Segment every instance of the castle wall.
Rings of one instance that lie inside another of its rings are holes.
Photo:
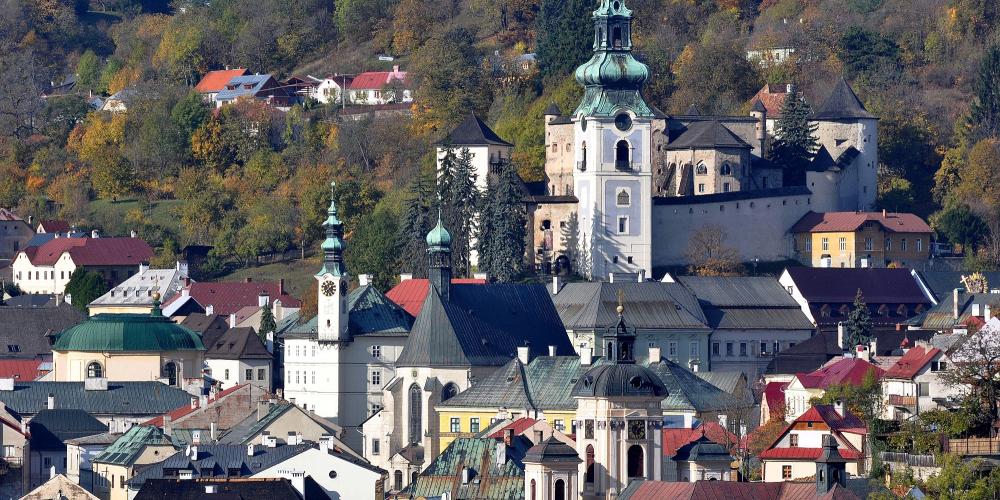
[[[727,201],[698,200],[699,197],[691,197],[692,202],[682,203],[685,199],[662,199],[653,206],[653,229],[652,256],[654,268],[687,264],[686,254],[692,235],[709,225],[721,226],[727,236],[726,244],[737,249],[743,262],[757,258],[763,261],[774,261],[786,259],[793,255],[792,237],[786,231],[812,208],[810,193],[790,195],[775,195]]]

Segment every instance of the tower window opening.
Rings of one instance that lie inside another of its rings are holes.
[[[622,35],[621,28],[617,26],[613,28],[612,35],[612,43],[615,48],[622,48]]]
[[[616,145],[615,152],[615,163],[616,169],[622,170],[626,170],[630,169],[630,148],[628,142],[624,140],[619,140]]]

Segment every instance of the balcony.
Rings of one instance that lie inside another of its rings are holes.
[[[915,396],[889,395],[889,404],[893,406],[913,407],[917,407],[917,397]]]

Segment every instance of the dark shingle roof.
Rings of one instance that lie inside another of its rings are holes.
[[[352,336],[406,336],[413,325],[414,319],[408,312],[391,300],[384,294],[371,285],[365,285],[350,292],[348,299],[349,317],[349,331]],[[308,321],[291,329],[283,336],[290,337],[296,337],[317,338],[317,316]]]
[[[707,412],[745,407],[745,403],[699,377],[689,370],[667,359],[663,359],[657,363],[650,363],[649,368],[658,376],[668,391],[668,396],[661,401],[661,407],[665,410]]]
[[[535,356],[547,352],[547,346],[554,345],[558,352],[572,352],[573,348],[545,286],[534,284],[453,285],[450,289],[450,301],[443,301],[436,291],[428,293],[405,346],[397,361],[397,366],[432,366],[436,367],[499,366],[506,363],[516,355],[516,348],[528,343]]]
[[[272,357],[258,335],[252,327],[236,327],[228,330],[211,344],[206,345],[207,349],[205,357],[209,359],[271,359]]]
[[[965,288],[962,279],[963,275],[970,274],[957,271],[917,271],[917,277],[929,291],[935,300],[940,301],[952,295],[955,288]],[[1000,272],[982,272],[990,288],[995,288],[1000,287]]]
[[[36,450],[59,450],[64,449],[66,440],[107,432],[108,426],[104,424],[83,410],[75,409],[57,409],[42,409],[30,420],[28,427],[31,438],[31,449]]]
[[[191,395],[184,391],[161,383],[152,382],[108,382],[108,390],[85,390],[83,382],[27,382],[15,383],[14,390],[10,391],[0,390],[0,400],[13,410],[23,415],[35,414],[46,407],[48,394],[54,394],[57,408],[76,408],[94,415],[151,415],[165,413],[182,405],[190,403]]]
[[[792,329],[811,330],[813,326],[796,302],[775,279],[764,277],[702,277],[686,276],[679,278],[680,282],[693,291],[698,298],[710,326],[716,329]]]
[[[618,290],[623,292],[627,305],[629,324],[637,328],[689,328],[708,329],[707,320],[696,297],[681,283],[645,282],[578,282],[566,284],[552,299],[564,325],[570,329],[576,330],[604,328],[617,322]]]
[[[29,308],[0,306],[0,357],[31,358],[49,355],[51,351],[49,340],[52,336],[85,320],[86,316],[69,304],[64,303],[60,306]]]
[[[560,109],[556,103],[552,102],[547,107],[544,112],[544,115],[549,116],[547,115],[561,116],[562,114]]]
[[[441,496],[444,492],[454,493],[454,498],[465,498],[481,500],[520,500],[524,498],[524,473],[522,459],[532,444],[530,440],[522,436],[516,436],[506,450],[508,460],[502,464],[495,463],[498,440],[491,438],[457,438],[419,475],[416,483],[412,487],[411,494],[413,498]],[[474,479],[463,484],[461,467],[467,467],[475,472]]]
[[[576,408],[577,403],[571,394],[575,384],[592,366],[580,365],[580,357],[573,355],[567,356],[537,356],[527,366],[515,358],[465,391],[438,405],[444,407],[497,408],[501,407],[533,409],[538,410],[568,410]]]
[[[446,140],[442,143],[451,146],[468,146],[491,145],[514,146],[499,137],[489,126],[474,114],[470,114],[454,129],[449,134]]]
[[[225,317],[217,314],[208,315],[201,313],[191,313],[185,317],[180,324],[197,332],[202,334],[203,344],[207,346],[215,342],[215,340],[230,328]]]
[[[146,482],[133,500],[201,500],[208,498],[223,500],[298,500],[303,498],[287,478],[255,478],[248,479],[204,480],[153,479]],[[315,498],[309,495],[310,490],[326,496],[311,477],[306,477],[306,498]],[[206,494],[207,486],[216,486],[216,493]]]
[[[144,484],[149,479],[164,479],[164,469],[173,469],[192,470],[194,479],[200,478],[206,469],[212,471],[212,476],[226,475],[229,469],[238,469],[240,476],[250,476],[288,459],[310,448],[312,444],[302,444],[298,445],[280,445],[272,448],[256,445],[253,456],[248,456],[248,447],[243,445],[199,445],[197,458],[193,459],[185,454],[185,450],[175,453],[162,462],[157,463],[135,475],[128,483],[131,488],[136,488]]]
[[[922,292],[908,269],[880,268],[825,268],[794,267],[786,269],[805,300],[811,303],[853,303],[858,289],[861,289],[866,302],[870,305],[874,303],[921,304],[929,305],[930,302]]]
[[[814,120],[872,119],[877,118],[867,111],[845,79],[842,76],[835,85],[830,95],[824,103],[810,118]]]
[[[751,146],[718,121],[697,121],[690,123],[681,135],[667,145],[667,150],[680,149],[704,149],[727,148],[751,148]]]

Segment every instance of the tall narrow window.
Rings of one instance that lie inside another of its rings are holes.
[[[103,378],[103,369],[100,363],[96,362],[93,362],[88,365],[87,374],[88,378]]]
[[[846,251],[846,237],[840,237],[838,241],[839,249],[842,251]]]
[[[409,443],[420,443],[422,436],[422,395],[421,390],[418,385],[414,383],[409,390]]]
[[[629,232],[628,223],[628,217],[622,216],[618,218],[618,234],[625,234]]]
[[[585,483],[592,485],[595,481],[595,453],[593,445],[588,445],[586,449],[586,462]]]
[[[619,140],[616,145],[615,154],[616,152],[615,160],[616,158],[615,165],[616,169],[622,170],[626,170],[630,169],[630,148],[628,142],[624,140]]]

